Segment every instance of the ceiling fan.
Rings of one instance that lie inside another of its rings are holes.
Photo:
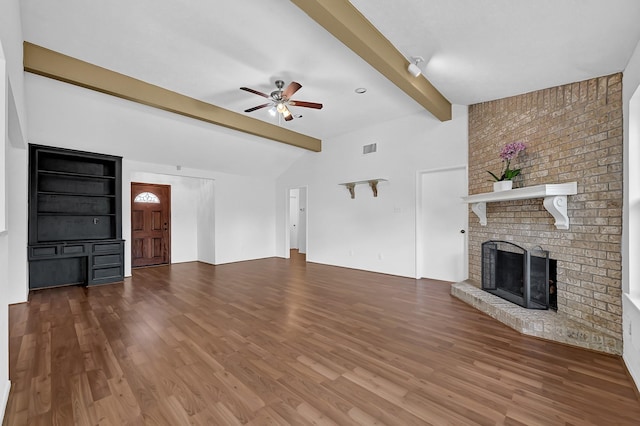
[[[277,112],[281,113],[286,122],[292,120],[294,117],[288,107],[290,106],[303,107],[317,109],[322,109],[323,105],[320,103],[292,100],[291,97],[302,87],[299,83],[292,81],[283,91],[284,81],[280,80],[276,80],[275,83],[277,89],[273,91],[268,95],[253,89],[245,87],[241,87],[240,89],[270,99],[270,102],[247,109],[243,112],[252,112],[266,107],[270,107],[274,114]]]

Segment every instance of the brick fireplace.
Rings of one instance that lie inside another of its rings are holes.
[[[553,217],[545,210],[540,199],[514,200],[486,204],[487,225],[482,227],[474,214],[469,215],[469,280],[453,290],[454,294],[464,287],[472,294],[481,281],[481,244],[488,240],[506,240],[527,248],[540,246],[557,260],[557,312],[525,313],[525,320],[513,319],[502,322],[536,323],[536,313],[545,318],[536,327],[553,331],[539,336],[620,355],[622,348],[621,252],[622,212],[622,73],[612,75],[469,106],[469,195],[492,192],[492,185],[487,170],[497,172],[503,167],[498,154],[505,143],[516,141],[526,142],[527,150],[511,163],[523,171],[514,181],[514,188],[577,181],[577,194],[567,196],[567,211],[570,223],[569,230],[556,229]],[[456,295],[469,302],[475,300],[480,305],[489,303],[481,293],[468,296]]]

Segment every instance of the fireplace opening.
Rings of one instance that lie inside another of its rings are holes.
[[[549,253],[541,248],[527,250],[515,244],[504,241],[488,241],[482,244],[482,289],[511,302],[530,309],[557,309],[557,288],[556,284],[557,266],[557,261],[549,258]]]

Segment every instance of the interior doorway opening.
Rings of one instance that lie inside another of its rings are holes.
[[[287,196],[288,204],[287,213],[286,242],[285,255],[290,257],[290,253],[294,251],[300,254],[306,255],[307,251],[307,187],[300,187],[298,188],[289,188]]]

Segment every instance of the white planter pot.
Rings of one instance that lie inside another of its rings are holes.
[[[497,181],[493,183],[493,188],[494,192],[504,191],[507,190],[511,190],[512,188],[513,182],[510,180],[505,180],[503,181]]]

